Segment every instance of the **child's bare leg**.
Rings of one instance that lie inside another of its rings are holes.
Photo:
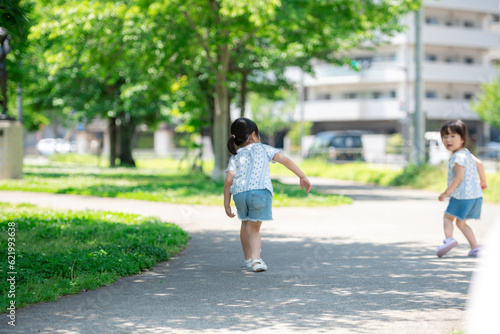
[[[251,251],[251,259],[253,260],[260,259],[261,238],[260,229],[262,222],[258,221],[256,222],[252,221],[248,221],[247,224],[247,231],[248,239]]]
[[[247,231],[247,227],[248,221],[242,221],[240,232],[240,238],[242,247],[244,254],[244,259],[247,260],[251,258],[251,250],[249,241],[249,237]]]
[[[457,218],[456,223],[457,226],[462,232],[468,241],[472,249],[477,248],[478,246],[475,236],[471,227],[466,224],[466,221],[461,220]]]
[[[445,214],[444,217],[444,223],[443,227],[444,227],[445,238],[448,239],[452,237],[453,237],[453,222],[455,218],[455,217]]]

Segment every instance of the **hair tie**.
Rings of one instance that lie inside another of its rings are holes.
[[[231,136],[235,139],[236,138],[235,135],[233,135]]]

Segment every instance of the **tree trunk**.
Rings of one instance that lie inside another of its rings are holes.
[[[241,118],[245,117],[246,108],[246,104],[247,86],[248,71],[243,71],[242,74],[241,90],[240,94],[241,94],[240,100],[241,104],[240,109],[240,116]]]
[[[212,173],[212,180],[219,180],[223,179],[229,155],[227,148],[227,141],[229,137],[229,129],[228,125],[230,121],[229,99],[229,93],[227,85],[227,74],[229,70],[230,56],[230,48],[228,42],[218,46],[217,51],[217,66],[215,74],[215,110],[213,126],[214,134],[213,138],[214,146],[214,169]],[[228,31],[224,29],[218,18],[216,22],[222,26],[218,31],[220,40],[228,40]],[[218,5],[215,1],[214,5]]]
[[[124,114],[124,115],[120,117],[121,122],[120,125],[120,152],[119,156],[120,162],[120,166],[131,167],[136,167],[135,162],[132,156],[132,147],[135,130],[136,126],[135,119],[128,114]]]
[[[212,174],[212,180],[219,180],[223,178],[228,159],[227,142],[229,135],[229,130],[227,125],[229,122],[229,112],[228,105],[229,96],[226,84],[226,74],[218,72],[216,76],[215,108],[213,127],[214,166]]]
[[[116,153],[116,145],[117,141],[116,134],[116,117],[110,117],[108,125],[109,129],[110,153],[109,157],[110,161],[110,167],[115,167]]]
[[[207,112],[209,125],[209,129],[211,141],[211,147],[213,152],[215,151],[214,140],[214,129],[213,125],[214,123],[215,105],[214,96],[215,98],[214,87],[210,83],[208,79],[198,80],[198,84],[206,99],[207,103]]]

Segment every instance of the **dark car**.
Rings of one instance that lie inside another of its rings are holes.
[[[308,157],[313,158],[325,158],[331,160],[363,160],[363,154],[362,135],[368,132],[354,131],[333,131],[321,132],[316,135],[312,145],[308,152]]]

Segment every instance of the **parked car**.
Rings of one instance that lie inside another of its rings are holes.
[[[56,153],[62,153],[62,154],[66,153],[75,152],[75,143],[59,138],[45,138],[38,141],[36,145],[37,150],[43,155],[48,156],[52,155]]]
[[[493,158],[500,159],[500,142],[489,142],[487,145],[487,155],[489,158]]]
[[[321,132],[316,135],[312,145],[308,153],[308,157],[312,158],[316,157],[320,157],[332,160],[364,160],[363,152],[362,135],[368,133],[361,131],[328,131],[326,132]]]

